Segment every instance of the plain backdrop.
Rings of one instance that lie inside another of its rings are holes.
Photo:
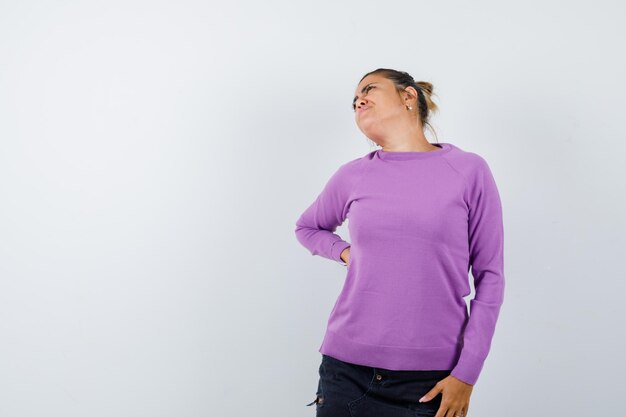
[[[159,1],[1,1],[0,6],[0,417],[315,416],[314,407],[304,406],[315,398],[321,343],[328,317],[347,272],[340,264],[311,254],[294,239],[295,221],[341,164],[376,149],[355,125],[351,104],[357,83],[365,73],[382,66],[402,70],[434,85],[439,112],[431,120],[437,134],[425,133],[431,142],[449,142],[487,159],[500,191],[504,211],[506,292],[490,353],[472,395],[468,417],[582,416],[623,414],[626,229],[625,59],[626,7],[621,1],[329,2],[271,1],[267,2]],[[349,240],[345,223],[337,232]]]

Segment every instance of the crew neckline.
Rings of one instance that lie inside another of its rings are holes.
[[[384,151],[381,149],[376,150],[376,154],[380,159],[387,160],[408,160],[421,159],[433,157],[444,154],[448,152],[452,149],[452,145],[449,143],[443,143],[432,143],[432,145],[441,147],[441,150],[425,151]]]

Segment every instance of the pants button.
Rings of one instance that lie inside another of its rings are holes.
[[[378,374],[377,373],[376,378],[379,382],[382,378],[382,375]]]

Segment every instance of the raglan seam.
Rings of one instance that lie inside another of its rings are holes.
[[[467,177],[463,173],[462,171],[457,168],[447,159],[446,155],[442,155],[442,156],[448,165],[463,179],[464,185],[464,200],[468,207],[469,208],[470,201],[469,200],[469,181]]]
[[[366,170],[367,166],[361,167],[361,171],[359,176],[357,180],[355,182],[350,192],[348,198],[349,202],[352,198],[357,189],[357,188],[362,182],[366,175],[371,169],[371,164],[369,164],[369,170]],[[373,161],[366,158],[369,154],[359,158],[359,160],[361,165],[365,165],[367,163],[366,161],[372,162]]]

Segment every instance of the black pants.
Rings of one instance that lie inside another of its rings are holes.
[[[319,368],[319,380],[315,400],[307,406],[316,404],[316,417],[431,417],[435,415],[440,406],[442,397],[441,393],[429,401],[420,404],[419,399],[435,386],[437,382],[450,375],[451,370],[422,370],[400,371],[377,368],[350,363],[322,354],[322,361]]]

